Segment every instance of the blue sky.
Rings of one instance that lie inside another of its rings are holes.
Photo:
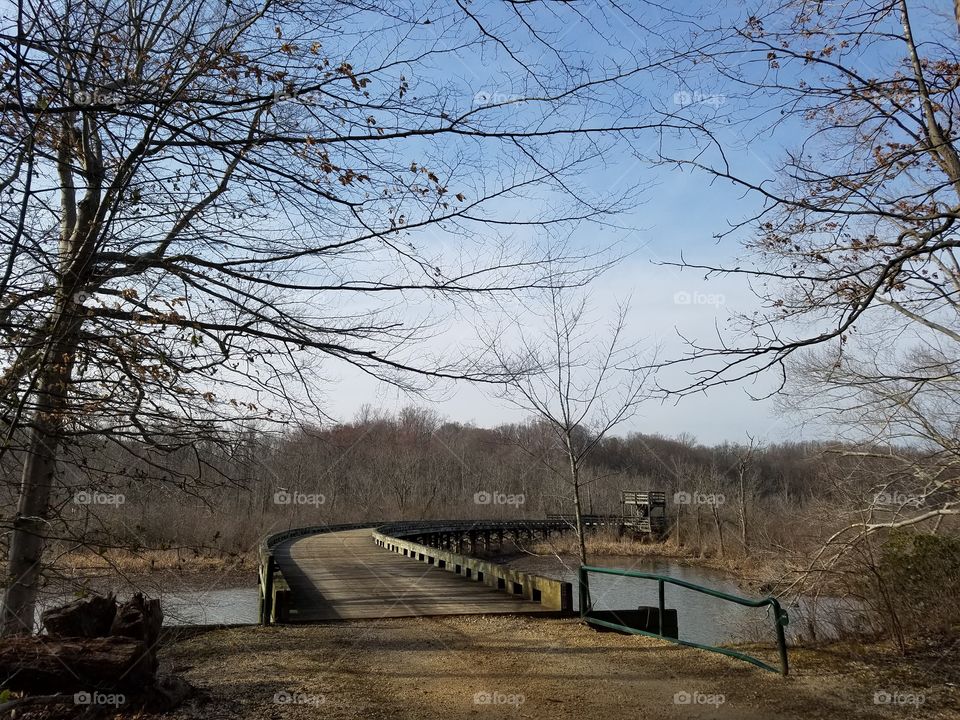
[[[750,312],[759,305],[741,277],[704,279],[703,273],[662,266],[662,261],[679,261],[681,249],[689,261],[709,262],[733,260],[741,248],[733,239],[714,240],[714,234],[727,228],[728,223],[738,221],[756,207],[754,201],[743,198],[742,191],[675,169],[650,169],[638,164],[635,172],[652,174],[658,183],[646,191],[644,201],[627,221],[638,228],[622,238],[624,247],[633,252],[590,288],[591,305],[602,315],[611,313],[618,302],[631,299],[630,335],[651,345],[661,343],[663,356],[677,355],[684,350],[676,331],[705,340],[715,339],[716,325],[723,327],[732,312]],[[770,382],[763,380],[749,386],[718,388],[707,395],[688,397],[675,404],[649,403],[617,432],[657,433],[673,437],[685,432],[706,443],[746,440],[748,434],[767,441],[796,440],[817,434],[799,427],[799,419],[780,415],[774,401],[752,401],[750,394],[761,395]],[[486,426],[521,420],[523,413],[481,388],[463,385],[438,389],[430,406],[451,419]],[[394,409],[424,400],[411,397],[353,372],[330,366],[332,377],[340,379],[329,387],[326,400],[334,416],[349,420],[362,404]]]
[[[631,212],[615,219],[626,231],[582,226],[571,235],[576,246],[590,248],[617,242],[630,255],[590,290],[591,303],[602,315],[627,298],[631,298],[630,333],[634,338],[662,346],[661,357],[672,357],[684,352],[676,333],[710,342],[734,312],[750,313],[759,305],[742,278],[704,278],[702,273],[662,266],[663,261],[685,260],[702,263],[733,263],[741,249],[735,237],[717,241],[714,236],[757,212],[758,199],[744,196],[742,189],[672,166],[654,166],[644,160],[662,138],[651,133],[633,147],[636,158],[624,153],[606,157],[603,165],[583,180],[589,192],[602,196],[626,189],[632,182],[647,185],[640,204]],[[668,435],[691,434],[702,442],[743,441],[750,435],[766,441],[797,440],[812,433],[798,428],[799,419],[781,416],[773,401],[753,401],[751,395],[762,395],[771,381],[761,380],[746,387],[725,387],[675,403],[652,402],[617,432],[636,431]],[[468,55],[443,65],[431,81],[461,86],[467,104],[479,93],[481,102],[502,101],[521,91],[506,59],[488,51],[480,63]],[[331,382],[326,388],[325,404],[335,418],[349,420],[364,403],[392,410],[424,399],[410,397],[348,368],[331,365],[325,371]],[[569,50],[583,51],[585,61],[603,65],[623,60],[631,50],[656,54],[655,46],[666,38],[649,36],[614,19],[604,29],[623,44],[621,48],[573,26],[555,25],[556,39]],[[463,385],[440,388],[431,395],[433,408],[453,420],[487,426],[522,419],[523,413],[482,388]],[[731,109],[705,77],[687,77],[670,83],[647,75],[634,89],[644,104],[676,111],[678,102],[699,102],[696,112],[723,114]],[[755,177],[770,177],[780,149],[768,139],[746,145],[731,133],[720,134],[740,172]],[[439,342],[448,344],[453,336],[469,344],[469,331],[452,330]],[[526,112],[515,106],[506,112]]]

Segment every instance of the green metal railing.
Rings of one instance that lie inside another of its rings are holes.
[[[581,617],[588,623],[628,633],[656,637],[682,645],[715,652],[748,662],[763,669],[788,675],[789,668],[784,628],[789,622],[789,616],[776,599],[771,597],[755,600],[740,597],[667,576],[629,570],[588,566],[581,566],[579,570],[579,596]],[[756,658],[732,649],[708,645],[666,636],[662,633],[665,608],[665,587],[668,583],[747,607],[772,607],[776,638],[780,661],[780,670]],[[659,633],[654,633],[591,617],[589,613],[593,608],[590,595],[589,580],[589,573],[605,574],[658,581]]]

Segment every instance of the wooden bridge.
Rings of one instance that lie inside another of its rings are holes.
[[[550,519],[506,522],[433,521],[305,527],[289,530],[266,537],[260,548],[260,620],[262,624],[467,614],[573,614],[572,583],[518,571],[479,557],[480,552],[509,540],[519,545],[573,529],[567,520]],[[678,637],[678,611],[665,606],[665,586],[669,584],[746,607],[771,607],[782,673],[786,676],[789,667],[784,629],[790,619],[775,598],[747,599],[671,577],[631,570],[580,566],[578,583],[581,618],[595,627],[631,634],[647,635],[741,659],[776,673],[775,666],[735,649],[705,645]],[[624,610],[598,610],[592,605],[589,575],[604,574],[658,583],[658,606]],[[613,524],[615,519],[596,515],[593,525]]]
[[[570,523],[558,520],[483,522],[430,521],[401,523],[323,526],[292,529],[270,536],[260,545],[260,621],[265,624],[434,615],[552,613],[566,614],[572,612],[572,584],[515,570],[472,555],[510,541],[522,544],[570,530]]]

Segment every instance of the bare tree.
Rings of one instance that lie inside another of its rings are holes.
[[[721,24],[697,38],[704,50],[695,66],[680,62],[680,77],[712,87],[724,100],[720,114],[694,103],[678,112],[701,119],[712,149],[702,145],[696,157],[669,157],[745,189],[761,209],[722,235],[745,240],[746,253],[726,267],[683,261],[674,264],[700,272],[746,278],[757,293],[762,309],[742,315],[735,332],[715,342],[691,339],[691,353],[678,362],[694,362],[694,380],[669,389],[681,395],[747,379],[770,370],[777,375],[774,390],[789,393],[795,404],[845,428],[866,456],[902,456],[902,470],[887,489],[904,491],[909,502],[878,509],[873,500],[885,487],[860,500],[868,515],[841,528],[827,544],[842,553],[851,552],[873,535],[907,527],[930,531],[960,512],[960,476],[956,471],[960,450],[957,415],[960,272],[957,225],[960,214],[960,60],[950,8],[912,0],[846,0],[834,3],[779,2]],[[759,133],[782,151],[782,160],[770,169],[742,164],[729,150],[754,143]],[[924,451],[900,453],[905,444]],[[729,142],[731,128],[740,143]]]
[[[750,546],[748,534],[748,504],[752,499],[753,490],[755,483],[755,459],[758,449],[755,439],[749,436],[749,445],[737,448],[735,469],[737,482],[737,510],[740,533],[740,541],[744,555],[750,555]]]
[[[724,559],[726,556],[723,531],[723,520],[720,513],[720,505],[717,503],[712,503],[710,506],[712,516],[717,536],[720,559]]]
[[[545,323],[543,328],[531,327],[533,317],[525,316],[522,331],[523,352],[518,356],[512,355],[496,342],[491,345],[504,367],[523,367],[528,369],[505,386],[504,397],[517,406],[529,411],[552,432],[556,452],[564,461],[557,464],[557,472],[564,476],[573,507],[581,564],[587,562],[583,517],[584,513],[582,493],[586,481],[584,471],[585,461],[610,432],[633,417],[649,393],[648,373],[629,370],[638,365],[641,355],[636,345],[625,339],[628,305],[619,306],[603,333],[598,333],[585,297],[573,298],[561,290],[553,289],[546,292],[544,310],[536,321]]]
[[[586,70],[568,49],[551,45],[540,20],[581,25],[612,39],[614,24],[583,16],[574,5],[554,2],[547,17],[537,3],[495,2],[481,8],[462,3],[244,0],[79,0],[57,4],[28,0],[3,9],[0,56],[0,238],[5,254],[0,272],[0,342],[5,453],[15,453],[22,465],[16,514],[6,521],[10,540],[2,633],[26,632],[32,625],[45,541],[67,531],[57,518],[69,487],[109,487],[124,466],[92,467],[93,446],[112,445],[143,460],[143,482],[165,480],[188,492],[204,474],[202,446],[247,423],[326,415],[317,390],[327,360],[339,361],[386,381],[415,388],[432,379],[502,380],[502,376],[455,354],[429,358],[421,344],[453,309],[485,311],[483,297],[576,284],[584,257],[543,265],[544,253],[517,243],[512,231],[532,226],[559,233],[570,223],[599,221],[629,206],[633,188],[602,200],[586,193],[578,179],[607,152],[654,124],[641,117],[630,88],[650,65],[627,50]],[[193,471],[177,479],[147,451],[182,449],[196,454]],[[500,70],[463,82],[450,67],[487,68],[495,58]],[[497,214],[518,198],[537,196],[536,212]]]

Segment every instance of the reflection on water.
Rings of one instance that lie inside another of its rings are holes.
[[[164,625],[202,624],[256,624],[258,620],[258,588],[237,588],[202,591],[191,590],[166,593],[161,597],[165,615]]]
[[[772,610],[768,607],[750,608],[671,584],[665,584],[665,606],[678,611],[679,635],[681,639],[703,644],[716,645],[743,642],[775,642],[775,634]],[[744,591],[730,574],[714,569],[685,565],[673,560],[655,558],[605,557],[590,559],[593,566],[635,570],[668,576],[740,597],[760,600],[763,596]],[[654,580],[590,573],[591,599],[596,610],[634,609],[641,605],[658,606],[658,583]],[[554,558],[523,557],[510,562],[511,567],[562,579],[576,584],[578,579],[576,565],[563,565]],[[786,607],[793,621],[807,614],[806,602],[797,607]],[[819,611],[824,617],[830,614],[832,600],[821,598],[818,603]],[[794,637],[800,626],[794,622],[786,628],[788,640]],[[578,593],[574,592],[574,609],[579,609]],[[829,632],[821,630],[821,637],[829,636]]]

